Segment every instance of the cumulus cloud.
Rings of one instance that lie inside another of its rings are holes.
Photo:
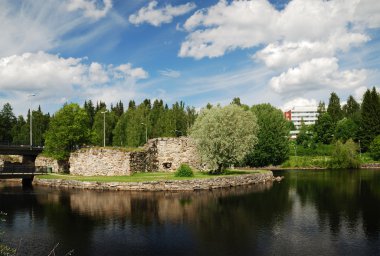
[[[94,19],[98,19],[103,17],[106,16],[109,11],[112,7],[112,0],[103,0],[102,2],[103,6],[102,7],[98,7],[96,2],[95,1],[85,0],[69,0],[68,4],[67,5],[67,10],[69,11],[73,11],[82,10],[84,15],[85,16]]]
[[[184,24],[183,28],[188,34],[186,38],[182,43],[178,55],[182,57],[191,57],[196,59],[220,57],[231,51],[238,49],[252,49],[256,47],[261,47],[252,57],[254,61],[264,63],[266,67],[278,73],[268,82],[271,89],[285,98],[291,98],[293,94],[319,90],[354,90],[366,84],[369,71],[358,69],[342,70],[339,66],[338,55],[348,53],[352,48],[361,46],[371,40],[367,29],[380,28],[380,6],[376,0],[367,0],[363,1],[355,0],[330,1],[314,0],[292,0],[282,10],[278,10],[266,0],[240,1],[230,1],[222,0],[210,7],[196,11]]]
[[[278,44],[285,43],[280,50],[300,47],[298,55],[308,49],[312,50],[312,55],[316,55],[320,51],[322,55],[327,54],[331,55],[336,50],[347,50],[350,46],[366,42],[369,38],[360,30],[349,29],[350,25],[358,23],[370,27],[380,27],[380,20],[379,7],[370,8],[370,6],[378,6],[376,0],[359,1],[355,0],[333,1],[292,0],[281,12],[277,10],[266,0],[257,0],[253,1],[221,1],[209,8],[197,11],[185,22],[184,28],[190,33],[182,44],[178,56],[187,57],[193,57],[197,59],[208,57],[218,57],[223,55],[227,52],[239,48],[243,49],[266,44],[274,44],[269,47],[272,48]],[[372,17],[370,20],[368,14]]]
[[[92,97],[96,91],[100,96],[109,94],[116,95],[118,90],[119,96],[125,92],[129,85],[133,85],[137,80],[147,78],[148,74],[143,68],[133,68],[130,63],[123,64],[118,66],[109,65],[105,65],[95,62],[88,64],[81,58],[64,58],[57,55],[49,54],[42,51],[37,53],[27,53],[20,55],[15,55],[0,59],[0,89],[12,93],[18,93],[37,92],[45,97],[62,98],[71,98],[75,96]]]
[[[194,3],[188,3],[181,5],[175,6],[169,5],[171,4],[165,6],[161,8],[157,8],[158,2],[156,1],[151,1],[146,7],[142,7],[137,13],[129,16],[129,21],[133,24],[138,25],[144,23],[148,23],[152,25],[157,27],[164,23],[171,23],[174,17],[183,15],[191,11],[197,7]]]
[[[300,97],[297,97],[285,103],[281,108],[283,111],[287,111],[293,108],[293,107],[302,106],[310,107],[314,107],[318,106],[317,100],[313,99],[308,99]]]
[[[317,58],[302,63],[298,66],[290,69],[271,79],[269,85],[278,93],[302,91],[318,90],[323,88],[350,89],[363,85],[365,82],[367,75],[367,71],[363,70],[347,70],[343,71],[339,70],[338,61],[336,58]]]
[[[181,74],[179,71],[171,69],[167,69],[163,70],[159,70],[158,72],[163,76],[171,78],[178,78],[182,75]]]

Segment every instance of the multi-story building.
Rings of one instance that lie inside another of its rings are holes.
[[[284,114],[286,119],[292,121],[295,126],[297,130],[298,131],[292,131],[291,134],[291,138],[295,138],[299,132],[302,122],[306,125],[310,125],[315,124],[318,118],[318,114],[317,107],[315,106],[296,106],[291,109],[285,112]]]

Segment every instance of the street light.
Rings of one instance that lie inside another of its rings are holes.
[[[102,111],[101,113],[103,114],[103,147],[107,146],[106,145],[105,138],[105,117],[106,111]]]
[[[33,97],[37,95],[33,93],[34,94],[29,94],[28,96],[30,100],[30,108],[29,110],[30,114],[29,112],[30,118],[30,147],[32,150],[33,145],[33,141],[32,126],[32,101],[31,97]]]
[[[360,159],[361,157],[361,147],[360,140],[358,141],[359,143],[359,147]]]
[[[147,142],[147,125],[144,123],[142,123],[140,124],[145,126],[145,132],[146,144]]]

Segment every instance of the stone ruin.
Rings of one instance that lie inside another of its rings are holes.
[[[180,137],[178,138],[157,138],[149,140],[147,144],[139,151],[127,151],[122,148],[106,148],[96,147],[84,148],[72,153],[69,160],[70,174],[76,175],[93,176],[95,175],[104,176],[131,175],[132,173],[139,172],[167,171],[171,172],[176,170],[182,163],[186,163],[195,168],[200,168],[200,162],[196,150],[194,142],[189,137]]]

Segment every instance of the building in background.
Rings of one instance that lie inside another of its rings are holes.
[[[301,127],[302,122],[306,125],[314,125],[318,118],[318,115],[317,106],[296,106],[291,109],[285,112],[284,113],[285,118],[288,120],[292,121],[295,127],[296,127],[296,131],[291,131],[290,136],[291,134],[291,138],[295,139],[297,136]]]

